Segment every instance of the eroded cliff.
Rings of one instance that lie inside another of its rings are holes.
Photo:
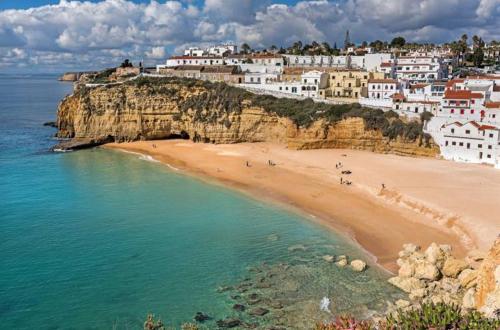
[[[290,114],[289,106],[281,100],[259,99],[246,92],[220,84],[174,79],[162,79],[157,81],[136,81],[128,83],[88,88],[83,86],[78,86],[74,93],[61,101],[58,111],[58,137],[65,138],[90,139],[98,141],[119,141],[150,140],[177,137],[189,138],[195,141],[214,143],[267,142],[286,143],[290,148],[299,149],[326,148],[350,148],[405,155],[424,156],[435,156],[440,152],[430,141],[424,142],[422,137],[409,139],[402,135],[390,138],[384,135],[381,130],[367,128],[366,119],[348,115],[341,117],[344,113],[349,114],[349,108],[329,109],[308,109],[317,106],[303,101],[294,101],[293,107],[304,107],[304,113]]]

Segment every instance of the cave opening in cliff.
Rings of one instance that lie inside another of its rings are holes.
[[[185,140],[189,140],[190,138],[189,134],[185,131],[181,131],[180,133],[174,133],[168,136],[168,140],[180,139]]]

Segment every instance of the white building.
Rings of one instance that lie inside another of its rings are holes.
[[[391,54],[387,53],[376,53],[372,54],[370,53],[364,55],[364,60],[365,58],[364,65],[365,63],[364,68],[366,71],[382,72],[381,68],[382,64],[383,63],[387,63],[391,60],[392,56]],[[389,76],[387,77],[391,77],[393,76]]]
[[[249,60],[254,64],[264,65],[267,66],[284,67],[284,59],[282,56],[273,54],[254,54],[256,55],[251,55],[249,56]]]
[[[221,65],[225,64],[224,58],[220,57],[208,57],[202,56],[204,57],[194,56],[173,56],[167,60],[166,65],[162,66],[156,66],[159,67],[174,67],[184,65],[198,65],[202,66]]]
[[[206,53],[203,49],[196,47],[190,47],[184,51],[184,56],[197,57],[203,57]]]
[[[446,86],[446,82],[434,82],[432,83],[420,83],[408,85],[407,88],[403,89],[403,93],[406,99],[412,101],[425,101],[440,102],[444,96]]]
[[[297,96],[311,98],[319,98],[319,90],[326,88],[328,81],[328,74],[320,71],[310,71],[301,75],[300,81],[282,81],[270,79],[263,81],[261,77],[261,82],[259,85],[257,82],[242,84],[242,87],[256,88],[270,93],[289,94],[292,96]]]
[[[443,139],[440,144],[441,154],[445,159],[463,162],[493,164],[496,168],[500,168],[500,130],[494,126],[486,125],[482,125],[474,121],[470,121],[463,124],[459,122],[455,122],[445,125],[441,129]]]
[[[227,44],[217,45],[209,47],[206,51],[208,55],[217,56],[223,56],[229,54],[236,54],[237,52],[237,46],[233,44],[229,43]]]
[[[359,103],[366,106],[387,108],[392,109],[393,107],[393,96],[396,94],[401,94],[401,86],[399,82],[394,79],[370,79],[367,85],[368,93],[368,97],[360,97]]]
[[[395,78],[413,83],[432,82],[436,80],[440,80],[447,77],[446,71],[446,67],[443,63],[442,58],[435,56],[403,56],[396,59]]]

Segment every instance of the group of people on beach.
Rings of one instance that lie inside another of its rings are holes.
[[[271,160],[268,160],[268,166],[275,166],[278,165]],[[249,161],[246,161],[246,167],[251,167],[251,165]]]
[[[155,149],[157,148],[156,144],[152,144],[152,148]]]

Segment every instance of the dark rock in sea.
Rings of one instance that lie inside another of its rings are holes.
[[[233,304],[233,309],[237,311],[241,311],[240,312],[245,310],[246,309],[244,305],[240,304],[235,304],[234,306]]]
[[[236,294],[235,295],[231,295],[230,298],[234,300],[240,300],[241,298],[241,296]]]
[[[256,293],[252,293],[248,295],[249,298],[253,300],[258,298],[258,294]]]
[[[62,151],[60,152],[77,150],[86,149],[98,146],[106,143],[113,142],[112,139],[103,139],[81,138],[74,138],[74,139],[62,141],[52,148],[53,151]]]
[[[282,309],[284,307],[282,303],[278,301],[271,301],[270,303],[269,301],[269,306],[275,309]]]
[[[57,128],[57,123],[53,121],[49,121],[51,122],[46,122],[42,125],[44,126],[53,127],[53,128]]]
[[[255,286],[255,288],[260,289],[264,289],[271,288],[271,285],[268,283],[264,283],[260,282],[262,283],[257,283]]]
[[[208,315],[201,312],[197,312],[195,316],[194,315],[194,320],[198,322],[202,323],[206,321],[211,319]]]
[[[241,325],[242,324],[241,320],[234,318],[229,318],[222,320],[218,320],[216,323],[218,327],[223,328],[233,328]]]
[[[261,300],[259,299],[251,299],[246,302],[250,305],[255,305],[261,302]]]
[[[263,316],[270,312],[268,311],[270,310],[263,308],[259,307],[254,309],[250,311],[249,310],[249,314],[253,316]]]

